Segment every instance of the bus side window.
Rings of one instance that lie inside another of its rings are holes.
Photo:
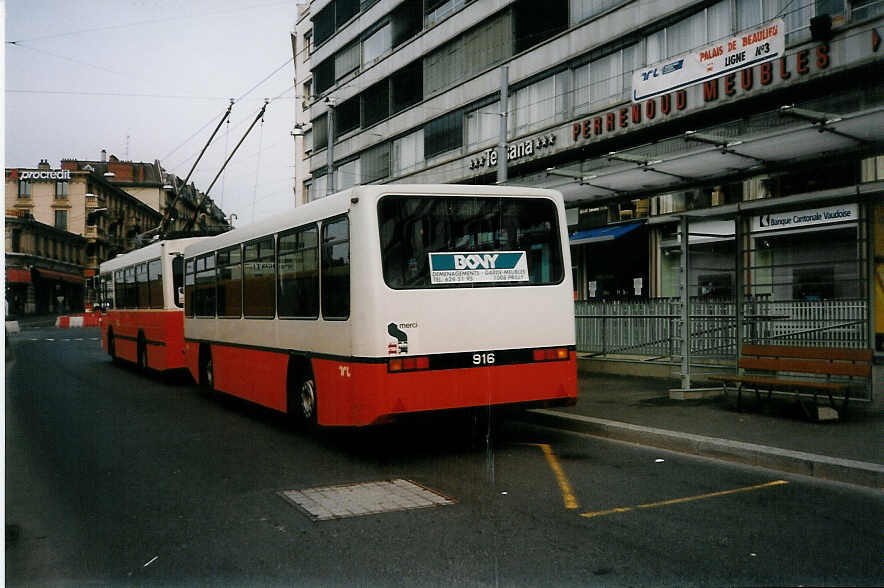
[[[349,318],[350,310],[350,265],[349,226],[347,217],[342,217],[323,223],[322,229],[321,272],[321,304],[323,318],[340,320]]]
[[[174,304],[179,308],[183,308],[184,304],[183,293],[184,275],[183,270],[184,264],[182,255],[177,255],[173,258],[172,265],[173,287],[173,296]]]

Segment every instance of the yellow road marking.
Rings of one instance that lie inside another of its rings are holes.
[[[771,482],[740,488],[675,499],[643,504],[632,507],[622,507],[599,511],[583,513],[582,517],[590,518],[607,515],[628,512],[638,509],[647,509],[695,501],[710,498],[757,490],[782,485],[788,484],[788,481],[782,480],[777,480]]]
[[[565,507],[568,509],[574,509],[578,508],[578,503],[569,483],[568,479],[551,449],[550,445],[546,444],[532,444],[541,448],[547,460],[547,461],[555,476],[561,491]]]

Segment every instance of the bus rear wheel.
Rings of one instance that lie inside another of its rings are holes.
[[[109,330],[107,338],[107,352],[113,362],[117,361],[115,350],[115,340],[114,335],[112,330]]]
[[[297,390],[297,404],[301,421],[311,427],[315,426],[317,422],[317,395],[315,382],[311,374],[305,374],[300,380]]]
[[[147,371],[148,367],[148,362],[147,347],[145,341],[143,337],[139,337],[137,347],[137,366],[140,371]]]
[[[211,394],[215,391],[214,386],[214,366],[210,350],[201,351],[200,358],[200,375],[199,382],[201,390],[207,394]]]

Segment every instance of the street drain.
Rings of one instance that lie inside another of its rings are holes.
[[[352,517],[453,504],[453,500],[408,480],[398,479],[390,481],[371,482],[285,491],[279,492],[282,497],[299,508],[312,519],[319,521]]]

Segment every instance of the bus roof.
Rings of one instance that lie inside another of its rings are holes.
[[[99,273],[104,273],[112,271],[135,264],[158,258],[165,253],[168,254],[183,253],[187,246],[209,237],[193,237],[189,238],[157,241],[138,249],[117,256],[100,264]]]
[[[561,194],[553,190],[514,186],[464,185],[453,184],[381,184],[357,186],[314,201],[264,220],[241,228],[237,228],[217,236],[205,238],[187,247],[184,255],[188,257],[265,237],[274,233],[345,213],[350,209],[352,199],[356,198],[373,202],[386,195],[392,194],[411,195],[480,196],[498,196],[536,198],[541,197],[561,199]]]

